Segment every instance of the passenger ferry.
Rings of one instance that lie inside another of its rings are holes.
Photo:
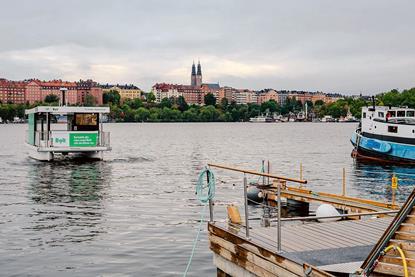
[[[361,123],[352,136],[351,141],[355,148],[352,153],[352,157],[357,157],[380,161],[402,163],[415,164],[415,109],[381,106],[373,106],[369,107],[362,107],[362,114]]]
[[[40,106],[24,111],[28,118],[28,128],[27,132],[26,143],[29,149],[29,156],[34,159],[42,161],[49,161],[53,160],[56,154],[69,155],[69,154],[89,158],[103,160],[103,151],[110,151],[110,133],[103,131],[103,117],[110,112],[109,107],[84,107],[62,106]]]

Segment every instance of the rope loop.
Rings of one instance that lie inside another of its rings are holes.
[[[206,167],[200,173],[198,179],[198,181],[196,185],[196,192],[198,200],[202,203],[206,203],[210,200],[212,200],[215,196],[215,177],[213,171]],[[205,183],[206,180],[209,180],[206,182],[206,186]]]

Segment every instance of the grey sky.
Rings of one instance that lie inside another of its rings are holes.
[[[241,88],[259,89],[264,88],[318,90],[327,92],[358,93],[370,94],[396,88],[407,88],[415,86],[415,27],[413,15],[415,1],[394,1],[372,0],[346,1],[321,0],[287,1],[198,1],[194,0],[182,1],[112,1],[94,0],[72,1],[47,0],[13,1],[2,0],[0,23],[0,77],[15,79],[35,78],[46,79],[56,78],[74,80],[91,78],[99,82],[120,83],[133,83],[148,91],[155,82],[163,82],[188,84],[191,64],[193,60],[201,59],[204,81]]]

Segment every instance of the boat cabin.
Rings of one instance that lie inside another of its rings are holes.
[[[415,109],[383,106],[362,107],[361,130],[362,133],[371,134],[375,136],[397,137],[408,138],[415,138]],[[372,137],[375,138],[382,139],[382,137]]]
[[[28,126],[26,142],[30,150],[29,156],[35,159],[45,161],[53,160],[56,154],[84,156],[85,157],[103,160],[103,152],[111,150],[110,143],[110,133],[103,131],[103,123],[106,119],[106,116],[110,111],[109,107],[80,107],[58,106],[40,106],[24,111],[28,117]]]

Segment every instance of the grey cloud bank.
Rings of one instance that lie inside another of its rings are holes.
[[[100,82],[134,83],[147,90],[156,82],[188,83],[192,60],[201,59],[205,80],[241,88],[262,88],[319,90],[327,92],[358,93],[371,94],[395,88],[408,88],[414,86],[415,66],[415,34],[412,13],[415,8],[415,2],[410,1],[305,1],[71,1],[5,1],[2,5],[3,15],[0,19],[0,77],[12,79],[36,78],[45,79],[58,78],[72,80],[91,78]]]

